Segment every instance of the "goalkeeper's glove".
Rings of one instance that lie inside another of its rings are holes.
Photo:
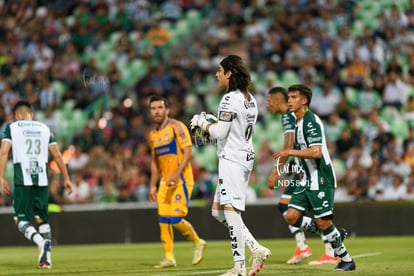
[[[201,114],[195,114],[191,120],[191,129],[195,129],[195,128],[199,127],[205,131],[207,131],[207,126],[210,124],[217,122],[217,118],[213,115],[211,114],[207,114],[204,112],[199,113]]]

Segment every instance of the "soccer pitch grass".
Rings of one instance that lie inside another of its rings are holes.
[[[161,243],[112,244],[102,245],[53,245],[52,252],[53,268],[49,270],[39,270],[36,266],[38,252],[36,246],[0,247],[0,275],[116,275],[179,276],[196,275],[203,276],[220,274],[232,267],[232,261],[229,241],[208,241],[203,261],[197,266],[191,265],[192,251],[192,245],[188,242],[180,241],[175,243],[175,255],[178,267],[165,269],[153,269],[153,265],[163,258]],[[354,257],[358,270],[351,272],[333,272],[334,265],[309,266],[308,262],[317,258],[322,254],[324,247],[320,239],[314,238],[308,238],[308,244],[312,247],[313,255],[299,264],[287,266],[286,261],[293,252],[295,244],[294,239],[285,239],[259,240],[263,245],[271,249],[272,253],[259,276],[282,275],[328,275],[334,273],[345,273],[355,275],[414,275],[414,236],[405,237],[367,237],[347,238],[345,243],[349,251]],[[246,248],[247,262],[250,256],[250,251]]]

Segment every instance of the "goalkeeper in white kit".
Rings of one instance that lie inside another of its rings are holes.
[[[217,140],[218,170],[218,182],[212,207],[212,216],[228,228],[230,236],[232,253],[234,264],[233,268],[220,276],[252,276],[257,274],[263,267],[264,262],[271,253],[268,249],[259,244],[250,232],[242,220],[241,213],[245,208],[246,192],[255,157],[252,139],[258,115],[258,109],[256,101],[252,94],[248,91],[251,81],[249,70],[242,58],[236,55],[229,55],[220,62],[216,76],[220,88],[224,89],[226,93],[222,98],[218,110],[218,118],[217,123],[210,123],[205,112],[194,115],[191,121],[192,130],[199,128],[208,133],[210,137]],[[245,262],[245,244],[252,252],[252,265],[248,275]]]

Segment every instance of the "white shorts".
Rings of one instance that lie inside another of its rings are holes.
[[[228,160],[227,159],[219,158],[218,165],[218,182],[214,198],[214,202],[218,203],[221,205],[225,205],[229,204],[240,211],[244,211],[245,209],[246,194],[250,175],[251,171],[239,164]]]

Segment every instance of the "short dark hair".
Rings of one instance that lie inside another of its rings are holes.
[[[288,95],[287,90],[283,87],[279,86],[275,86],[275,87],[270,88],[268,92],[268,95],[277,94],[281,94],[285,100],[286,103],[288,100]]]
[[[149,97],[148,103],[149,105],[153,102],[158,101],[163,101],[166,108],[169,108],[168,102],[166,98],[162,96],[158,95],[153,95]]]
[[[16,113],[16,111],[23,108],[28,112],[32,112],[32,108],[30,103],[28,101],[24,100],[21,100],[19,101],[15,104],[13,109],[13,113]]]
[[[312,90],[308,86],[301,84],[294,84],[288,88],[288,92],[299,91],[299,94],[307,98],[307,106],[309,107],[312,97]]]

